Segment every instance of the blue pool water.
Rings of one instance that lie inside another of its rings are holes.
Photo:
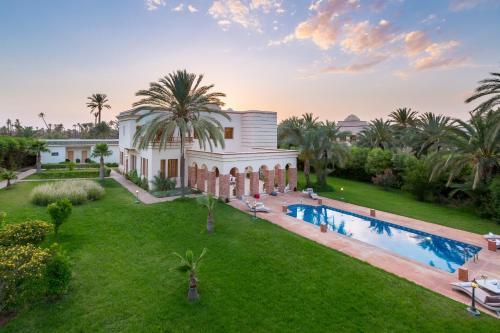
[[[452,273],[482,249],[479,247],[442,237],[361,215],[323,205],[315,206],[298,204],[288,206],[289,210],[288,215],[319,226],[323,222],[327,224],[329,231],[334,231],[341,234],[395,253],[402,256]]]

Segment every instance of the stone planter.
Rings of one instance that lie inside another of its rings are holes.
[[[321,223],[320,226],[320,231],[324,233],[328,232],[327,231],[327,224],[323,223]]]

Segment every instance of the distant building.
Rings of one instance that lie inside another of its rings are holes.
[[[357,140],[358,134],[370,124],[366,121],[363,121],[355,115],[351,114],[342,121],[338,121],[337,124],[341,131],[349,132],[350,134],[345,137],[341,138],[341,141],[353,142]]]
[[[104,143],[108,144],[108,147],[112,154],[104,158],[105,163],[118,163],[119,151],[119,139],[46,139],[49,151],[41,153],[41,163],[58,163],[68,161],[79,163],[84,163],[93,157],[91,157],[92,151],[96,144],[100,143]]]

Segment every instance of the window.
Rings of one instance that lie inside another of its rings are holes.
[[[227,139],[233,139],[234,132],[234,128],[232,127],[225,127],[224,130],[224,138]]]
[[[51,156],[59,156],[59,152],[53,152],[52,151]]]
[[[163,175],[163,178],[166,174],[166,160],[162,159],[160,162],[160,173],[162,177]]]
[[[177,177],[178,175],[178,160],[176,159],[169,159],[168,162],[168,178]]]
[[[144,158],[141,158],[141,175],[147,178],[148,176],[148,159]]]
[[[123,152],[120,152],[120,165],[123,165],[123,160],[124,156]]]

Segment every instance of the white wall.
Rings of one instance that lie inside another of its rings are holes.
[[[41,153],[41,163],[45,164],[46,163],[57,163],[64,162],[66,158],[66,148],[63,146],[50,146],[49,148],[50,152],[45,152]],[[53,152],[58,154],[58,156],[52,156]]]

